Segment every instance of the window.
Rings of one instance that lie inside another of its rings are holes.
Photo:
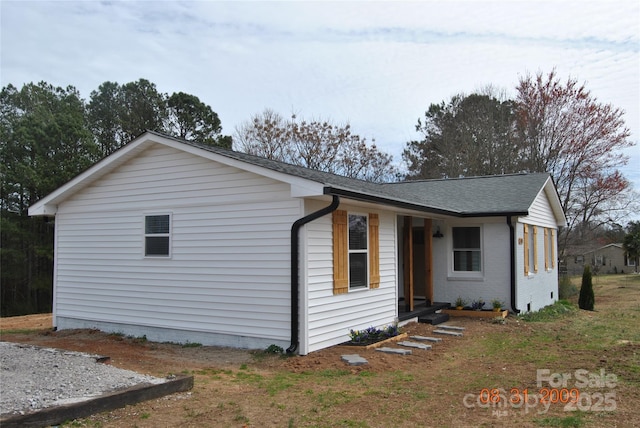
[[[367,217],[363,215],[348,214],[348,231],[349,243],[348,247],[349,259],[349,289],[362,288],[368,287],[368,248]]]
[[[170,214],[163,214],[161,215],[149,215],[145,216],[145,256],[150,257],[170,257]]]
[[[379,217],[377,213],[361,214],[350,214],[343,210],[337,210],[332,213],[333,229],[333,294],[340,294],[346,293],[351,290],[364,289],[376,289],[380,287],[379,235]]]
[[[481,256],[481,231],[480,227],[452,227],[453,251],[453,268],[454,272],[480,272],[482,263]]]
[[[631,257],[629,253],[627,252],[624,253],[625,265],[628,266],[635,266],[635,259]]]

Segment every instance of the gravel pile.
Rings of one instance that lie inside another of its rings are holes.
[[[4,342],[0,342],[0,415],[23,414],[47,407],[82,401],[106,393],[140,384],[156,384],[165,382],[165,379],[148,376],[96,362],[96,355]]]

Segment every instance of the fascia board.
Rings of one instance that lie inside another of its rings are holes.
[[[120,149],[95,164],[87,170],[32,205],[28,211],[30,216],[52,216],[56,214],[58,204],[96,180],[112,171],[117,167],[135,156],[153,144],[161,144],[189,153],[262,176],[290,184],[292,197],[318,196],[323,194],[324,184],[279,172],[238,160],[230,158],[150,133],[145,133]]]

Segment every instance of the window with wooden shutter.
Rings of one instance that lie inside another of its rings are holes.
[[[342,294],[348,292],[349,279],[348,272],[348,231],[347,212],[343,210],[338,210],[333,212],[332,216],[333,226],[333,294]]]
[[[369,216],[369,267],[370,271],[369,276],[370,289],[379,288],[380,284],[379,259],[379,218],[378,214],[370,213]]]
[[[340,294],[347,293],[350,289],[379,288],[380,284],[379,249],[379,214],[371,213],[367,215],[359,214],[351,214],[343,210],[337,210],[332,213],[333,243],[333,294]]]

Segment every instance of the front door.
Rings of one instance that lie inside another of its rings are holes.
[[[402,223],[402,235],[403,241],[402,250],[403,270],[402,281],[405,311],[409,312],[414,310],[416,297],[426,299],[426,304],[430,306],[433,301],[433,283],[432,260],[433,249],[432,240],[432,219],[415,219],[410,216],[404,216]]]

